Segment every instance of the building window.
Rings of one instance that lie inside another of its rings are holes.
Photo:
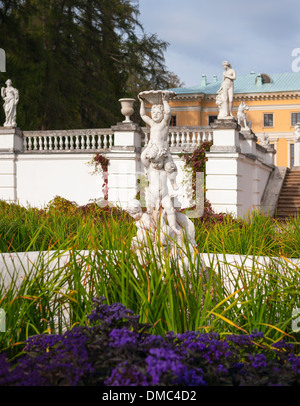
[[[267,113],[269,114],[264,114],[264,127],[273,127],[274,125],[273,113]]]
[[[294,112],[296,113],[292,113],[291,116],[291,125],[294,126],[298,123],[300,123],[300,112]]]
[[[294,144],[290,144],[290,167],[291,169],[294,165]]]
[[[208,125],[209,125],[213,124],[216,119],[217,121],[218,116],[214,115],[210,115],[212,116],[208,116]]]
[[[170,126],[177,126],[177,119],[176,115],[172,115],[171,117]]]

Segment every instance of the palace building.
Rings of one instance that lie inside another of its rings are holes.
[[[248,121],[251,121],[253,131],[260,141],[267,136],[277,152],[275,159],[275,165],[283,167],[294,167],[294,130],[295,124],[300,122],[300,73],[264,74],[266,73],[257,74],[252,72],[247,75],[238,75],[234,83],[234,94],[233,111],[235,116],[241,101],[245,102],[249,109],[246,113]],[[172,108],[172,126],[208,126],[217,118],[218,110],[216,103],[216,95],[222,83],[215,74],[210,82],[207,79],[206,75],[202,75],[202,80],[200,85],[194,87],[170,89],[177,93],[176,99],[170,103]]]

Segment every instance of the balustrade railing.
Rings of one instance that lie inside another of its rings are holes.
[[[209,141],[207,142],[213,141],[213,133],[212,128],[208,126],[194,127],[187,126],[183,127],[169,127],[169,146],[172,148],[190,148],[194,149],[201,145],[204,142]],[[142,138],[142,146],[144,147],[148,145],[150,138],[150,128],[146,127],[142,128],[144,135]]]
[[[24,131],[24,152],[93,152],[101,150],[108,151],[114,146],[114,135],[112,129],[95,129],[73,130],[51,131]],[[169,132],[169,144],[170,148],[179,149],[194,149],[201,145],[204,141],[213,141],[213,130],[209,127],[186,127],[170,127]],[[150,127],[142,127],[142,147],[146,147],[150,139]]]
[[[57,152],[91,152],[99,150],[110,150],[114,143],[113,131],[110,129],[94,129],[92,130],[74,130],[52,131],[27,131],[23,132],[24,138],[24,152],[50,152],[52,151]]]

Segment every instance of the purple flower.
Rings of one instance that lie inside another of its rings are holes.
[[[30,338],[26,343],[23,355],[10,362],[4,354],[0,355],[0,385],[21,386],[58,386],[63,385],[74,386],[85,385],[104,386],[167,386],[240,385],[299,385],[300,365],[300,357],[295,355],[293,345],[283,342],[274,344],[274,347],[283,351],[271,350],[261,342],[259,349],[251,340],[263,340],[263,335],[256,331],[249,335],[230,335],[224,338],[215,333],[205,334],[198,332],[187,332],[183,334],[168,333],[164,336],[151,335],[147,331],[148,325],[138,323],[138,316],[118,303],[109,306],[104,304],[104,299],[94,300],[95,307],[90,317],[91,325],[74,328],[62,335],[38,335]]]
[[[293,354],[289,354],[288,359],[289,362],[291,366],[291,368],[296,374],[300,374],[300,357]]]
[[[62,335],[48,335],[42,334],[40,335],[32,336],[26,341],[26,345],[24,349],[25,352],[45,352],[47,351],[54,346],[60,341],[62,340]]]
[[[114,348],[128,347],[129,346],[137,347],[139,335],[136,333],[130,331],[124,327],[121,329],[113,329],[109,335],[110,340],[111,340],[109,345]]]
[[[142,372],[138,371],[134,365],[131,365],[126,361],[114,368],[112,372],[110,377],[105,381],[105,386],[149,386],[147,378]]]
[[[7,356],[3,353],[4,354],[0,354],[0,386],[4,386],[8,385],[11,381],[10,370],[10,365],[8,361]]]
[[[115,303],[111,305],[102,304],[106,299],[104,297],[99,299],[92,299],[95,307],[92,311],[88,318],[93,325],[99,323],[105,323],[106,326],[110,327],[117,326],[118,322],[125,320],[130,320],[134,323],[138,322],[140,316],[134,316],[131,310],[126,309],[126,307],[119,303]]]
[[[157,349],[159,348],[149,350],[150,355],[146,358],[147,368],[147,372],[150,376],[152,381],[151,385],[157,385],[163,383],[165,378],[166,380],[173,385],[181,385],[194,386],[203,385],[206,383],[203,379],[203,370],[190,368],[183,364],[183,358],[177,354],[173,349]]]
[[[227,374],[228,372],[228,370],[223,366],[225,365],[219,364],[217,368],[217,371],[222,374]]]
[[[266,368],[268,364],[267,363],[267,358],[262,354],[257,354],[253,356],[250,356],[249,358],[251,362],[252,360],[251,365],[254,368]]]
[[[291,343],[287,343],[287,342],[283,340],[281,341],[280,341],[276,343],[272,344],[272,347],[282,350],[292,351],[293,349],[293,345]]]

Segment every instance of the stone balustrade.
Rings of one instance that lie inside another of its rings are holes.
[[[114,138],[112,129],[86,129],[82,130],[74,130],[52,131],[23,131],[24,141],[24,152],[52,152],[50,151],[59,152],[91,152],[101,150],[110,150],[114,143]]]
[[[210,126],[193,127],[187,126],[182,127],[169,127],[169,146],[172,148],[189,148],[194,149],[201,145],[204,141],[213,141],[213,131]],[[150,127],[142,127],[143,134],[142,141],[142,148],[148,145],[150,134]]]

